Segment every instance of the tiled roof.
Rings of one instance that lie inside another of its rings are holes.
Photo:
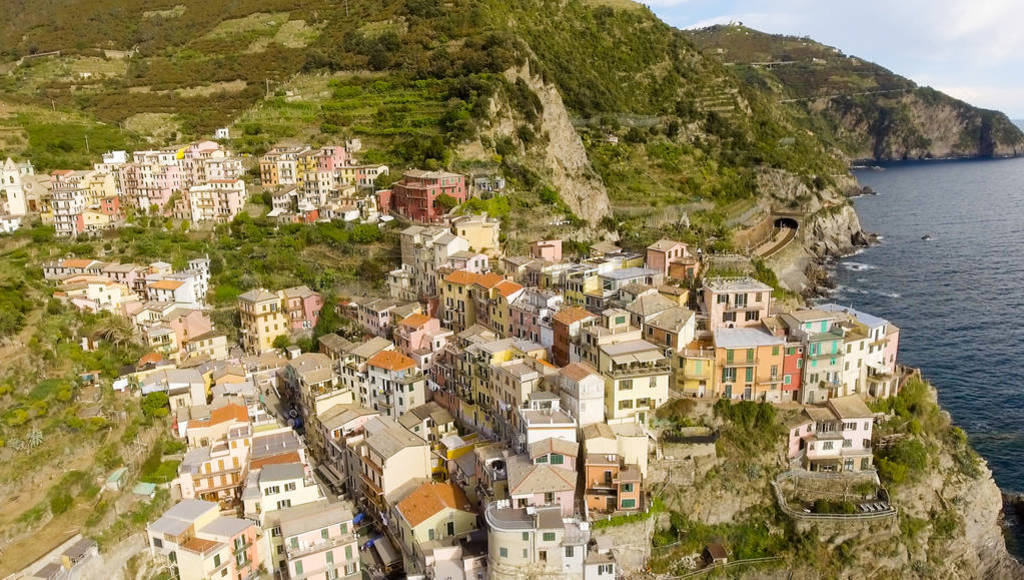
[[[426,323],[431,320],[431,316],[419,313],[415,313],[401,320],[398,324],[402,326],[418,327]]]
[[[508,490],[511,495],[520,495],[575,490],[577,478],[577,472],[571,469],[554,467],[545,464],[537,465],[533,464],[523,456],[518,456],[510,459],[508,466]]]
[[[595,317],[596,315],[580,307],[568,307],[559,311],[554,315],[554,319],[565,324],[571,324],[588,318]]]
[[[459,510],[469,512],[473,512],[472,507],[465,493],[457,485],[450,483],[431,483],[422,485],[397,504],[397,508],[411,527],[415,527],[429,518],[447,509]]]
[[[599,374],[596,369],[586,363],[572,363],[560,369],[560,373],[570,379],[577,382],[580,381],[589,376]]]
[[[523,286],[517,283],[507,280],[503,280],[496,285],[496,289],[503,297],[507,298],[513,294],[523,289]]]
[[[381,351],[371,357],[367,362],[371,366],[382,368],[395,372],[400,371],[417,366],[414,360],[397,351]]]
[[[183,281],[173,280],[159,280],[154,282],[149,283],[148,286],[159,290],[176,290],[181,287],[185,283]]]
[[[563,439],[555,438],[547,438],[530,444],[528,449],[530,458],[534,459],[540,456],[555,453],[575,457],[579,454],[578,444]]]

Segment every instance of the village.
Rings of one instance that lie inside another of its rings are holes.
[[[888,321],[837,303],[800,307],[775,301],[772,287],[749,276],[708,276],[708,256],[682,242],[664,239],[634,253],[608,241],[590,245],[584,257],[566,258],[561,239],[535,240],[523,256],[503,253],[500,222],[485,215],[456,214],[442,199],[465,203],[472,189],[502,187],[450,172],[409,170],[387,188],[374,187],[387,166],[358,164],[354,140],[340,147],[276,147],[258,160],[259,184],[273,199],[269,217],[285,224],[330,221],[379,224],[400,220],[401,266],[387,275],[387,295],[340,298],[335,304],[307,286],[250,289],[237,298],[238,341],[210,318],[210,259],[199,254],[177,271],[170,263],[128,264],[85,258],[60,259],[42,268],[56,299],[85,312],[108,312],[128,320],[149,352],[111,383],[117,393],[167,405],[171,434],[187,448],[167,489],[176,504],[146,526],[147,550],[187,579],[275,577],[524,578],[545,575],[585,579],[626,577],[636,570],[619,563],[623,553],[595,528],[651,511],[657,499],[647,480],[653,463],[666,457],[666,429],[656,412],[680,400],[763,403],[800,411],[783,441],[790,470],[775,484],[782,509],[796,518],[816,516],[813,502],[795,503],[786,483],[797,473],[825,473],[879,484],[873,466],[873,413],[865,402],[896,395],[906,376],[897,359],[900,329]],[[60,171],[37,177],[28,163],[3,165],[5,229],[14,229],[25,215],[36,213],[63,238],[85,235],[122,224],[126,211],[155,212],[195,223],[231,221],[247,198],[242,163],[214,141],[157,151],[106,154],[92,171]],[[851,517],[887,517],[896,512],[882,492],[853,506]],[[339,314],[346,324],[299,347],[296,337],[311,338],[325,307]],[[698,566],[724,565],[729,559],[728,546],[708,544]],[[67,560],[46,565],[53,574],[78,565]]]

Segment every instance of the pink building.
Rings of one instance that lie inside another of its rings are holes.
[[[213,324],[211,319],[204,313],[200,310],[189,309],[173,310],[168,317],[168,324],[174,332],[176,336],[178,345],[183,345],[190,340],[207,333],[213,330]]]
[[[429,370],[432,365],[434,357],[443,350],[448,341],[453,335],[452,331],[442,328],[439,319],[423,314],[416,313],[404,318],[394,328],[394,341],[398,350],[416,362],[417,367],[425,371]]]
[[[699,272],[700,263],[696,256],[691,254],[686,244],[674,240],[662,239],[646,248],[646,267],[661,272],[663,276],[679,279],[694,279]]]
[[[531,445],[529,455],[510,458],[507,465],[508,473],[508,493],[513,507],[520,508],[531,506],[560,506],[562,516],[571,516],[575,513],[574,502],[576,485],[578,478],[575,470],[576,460],[576,451],[570,456],[569,447],[578,448],[575,444],[559,439],[547,439]],[[548,453],[538,451],[544,444],[555,445],[554,450],[547,449]]]
[[[283,577],[298,578],[340,578],[360,575],[359,553],[352,523],[353,515],[345,504],[321,501],[285,510],[280,515],[280,528],[285,556],[285,568]]]
[[[186,499],[170,508],[158,519],[147,526],[147,536],[151,554],[161,554],[174,563],[180,578],[255,578],[264,561],[258,546],[259,535],[255,523],[246,519],[221,516],[218,504],[211,502]]]
[[[707,330],[712,331],[721,328],[735,328],[760,327],[763,321],[769,317],[773,288],[750,277],[739,277],[737,278],[718,278],[706,279],[702,290],[704,311],[707,316]]]
[[[537,241],[532,244],[530,249],[531,257],[552,262],[560,262],[562,258],[562,240],[556,239],[552,240],[545,240]]]
[[[871,468],[873,458],[871,442],[874,414],[857,394],[829,399],[824,406],[814,406],[806,407],[800,419],[789,427],[788,455],[789,459],[799,459],[805,469],[812,471],[837,472],[866,470]]]
[[[529,288],[514,299],[510,306],[510,318],[509,322],[510,334],[515,337],[526,339],[539,344],[549,349],[554,341],[554,334],[552,320],[554,316],[562,306],[564,299],[561,293],[533,288]]]
[[[313,291],[305,285],[291,288],[287,288],[282,291],[284,309],[292,330],[310,330],[316,326],[323,303],[321,295]]]
[[[460,203],[466,201],[467,193],[465,176],[458,174],[441,171],[410,170],[405,172],[403,178],[394,184],[386,196],[382,190],[379,196],[381,211],[394,211],[414,221],[427,222],[438,222],[446,211],[436,204],[436,199],[442,195],[450,196]]]

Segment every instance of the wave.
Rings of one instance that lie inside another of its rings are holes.
[[[842,266],[846,269],[852,271],[864,271],[877,269],[878,266],[870,264],[863,263],[850,261],[842,262]]]

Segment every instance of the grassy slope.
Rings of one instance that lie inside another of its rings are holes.
[[[796,106],[808,113],[819,135],[854,156],[876,147],[876,154],[882,154],[879,144],[893,141],[913,149],[927,149],[930,140],[918,127],[925,120],[912,118],[916,113],[905,105],[909,98],[925,107],[938,106],[953,109],[966,126],[957,137],[961,151],[987,156],[994,145],[1024,146],[1024,134],[1002,113],[977,108],[928,87],[919,87],[914,82],[876,64],[855,57],[807,38],[768,34],[744,27],[719,25],[686,33],[703,52],[727,63],[749,84],[772,92],[781,100],[798,99]],[[808,99],[832,97],[830,106],[824,109],[806,107]],[[864,128],[845,133],[836,123],[854,120]],[[780,63],[769,68],[751,63]]]

